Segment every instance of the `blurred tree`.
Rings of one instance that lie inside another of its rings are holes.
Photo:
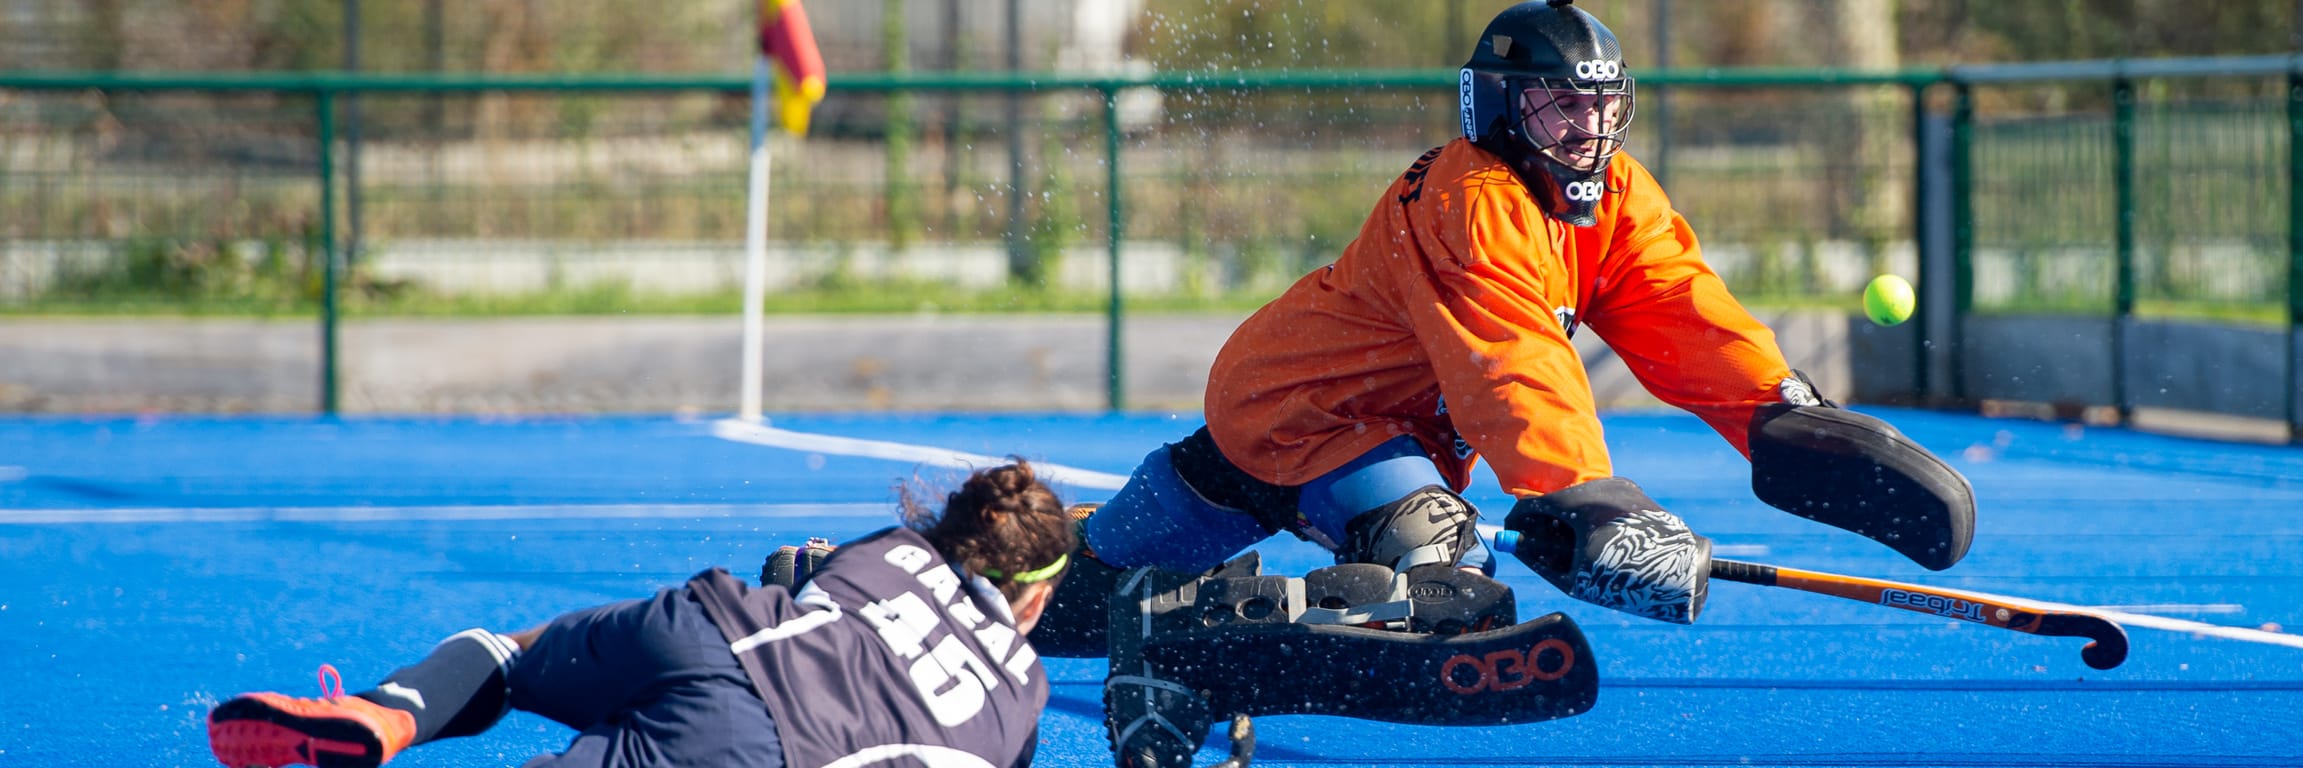
[[[1887,272],[1886,251],[1890,242],[1903,234],[1910,203],[1905,193],[1911,188],[1908,169],[1871,160],[1907,154],[1908,98],[1899,88],[1851,88],[1842,93],[1841,118],[1832,121],[1843,128],[1826,133],[1825,182],[1829,191],[1823,197],[1832,235],[1850,238],[1867,248],[1870,272]],[[1840,66],[1867,71],[1895,70],[1900,67],[1892,0],[1848,0],[1844,2],[1821,2],[1811,8],[1831,44],[1826,54]]]
[[[1233,70],[1317,70],[1322,69],[1435,67],[1460,63],[1467,52],[1438,51],[1450,39],[1468,39],[1468,35],[1450,34],[1442,28],[1451,15],[1443,12],[1403,13],[1395,0],[1150,0],[1129,47],[1164,71]]]
[[[2032,0],[2024,3],[1995,0],[1903,0],[1897,14],[1904,32],[1900,43],[1914,64],[1943,64],[2119,58],[2254,55],[2287,53],[2295,50],[2299,8],[2293,0],[2217,0],[2209,4],[2190,0]]]
[[[1912,66],[2101,58],[2275,54],[2297,49],[2297,0],[1707,0],[1669,4],[1674,63],[1680,66],[1849,66],[1826,30],[1836,6],[1882,4],[1893,20],[1898,59]],[[451,3],[385,2],[363,4],[362,67],[372,71],[430,71],[436,59],[449,71],[742,71],[754,6],[725,0],[465,0]],[[86,0],[76,3],[0,0],[0,67],[12,69],[330,69],[341,63],[341,0]],[[1467,54],[1461,49],[1503,3],[1498,0],[1436,0],[1407,5],[1394,0],[1145,0],[1129,49],[1164,70],[1423,68],[1453,66]],[[1634,61],[1650,61],[1656,5],[1648,0],[1582,0],[1581,6],[1612,26]],[[817,2],[810,9],[828,30],[843,14],[879,14],[878,3]],[[916,29],[934,29],[951,8],[930,1],[903,5]],[[430,48],[425,29],[444,29],[438,54]]]
[[[914,145],[918,131],[915,123],[916,97],[906,91],[889,95],[885,112],[883,205],[887,239],[892,248],[901,251],[920,241],[923,226],[919,187],[913,162]],[[901,12],[903,0],[882,0],[882,64],[887,72],[903,73],[911,70],[905,14]]]

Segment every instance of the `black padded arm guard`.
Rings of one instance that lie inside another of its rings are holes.
[[[1780,509],[1877,540],[1930,570],[1944,570],[1962,559],[1972,543],[1975,509],[1971,485],[1959,472],[1882,420],[1845,409],[1775,403],[1759,408],[1748,431],[1754,493],[1761,501]]]

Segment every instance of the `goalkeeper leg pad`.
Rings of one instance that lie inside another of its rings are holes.
[[[1109,670],[1104,689],[1107,736],[1119,768],[1186,768],[1217,717],[1205,697],[1170,670],[1154,669],[1142,655],[1153,637],[1190,625],[1192,617],[1174,591],[1201,581],[1196,575],[1139,567],[1121,573],[1116,590],[1108,592]],[[1253,555],[1244,567],[1260,571]]]
[[[1213,720],[1232,715],[1310,714],[1427,725],[1494,725],[1535,722],[1579,714],[1591,708],[1597,693],[1597,669],[1589,646],[1572,620],[1559,613],[1516,624],[1510,590],[1480,574],[1438,564],[1419,566],[1402,575],[1375,564],[1348,564],[1319,569],[1301,579],[1263,575],[1251,553],[1199,578],[1132,572],[1115,599],[1113,678],[1107,684],[1107,701],[1114,705],[1115,745],[1146,742],[1145,732],[1197,747]],[[1430,630],[1377,629],[1366,619],[1389,616]]]
[[[1092,658],[1105,656],[1108,650],[1109,615],[1112,593],[1124,571],[1103,562],[1084,547],[1073,553],[1065,577],[1059,582],[1029,639],[1034,649],[1043,656],[1069,658]]]

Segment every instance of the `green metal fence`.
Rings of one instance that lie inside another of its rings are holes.
[[[2292,192],[2303,170],[2293,150],[2303,131],[2303,60],[2289,55],[2180,60],[2067,62],[1952,69],[1944,74],[1954,98],[1955,300],[1960,321],[1945,342],[1965,346],[1975,327],[1993,317],[2066,313],[2107,318],[2099,333],[2078,333],[2082,348],[2101,335],[2108,361],[2102,392],[2057,392],[2062,398],[2128,409],[2160,402],[2171,378],[2232,382],[2176,385],[2206,393],[2177,401],[2216,401],[2196,409],[2284,419],[2291,439],[2303,435],[2303,398],[2296,379],[2303,334],[2303,211]],[[2185,356],[2197,345],[2248,347],[2281,362],[2267,371],[2278,381],[2236,399],[2207,391],[2249,388],[2242,370],[2137,373],[2150,357]],[[1990,396],[1991,384],[1965,374],[1952,377],[1951,394],[1963,399]],[[2183,329],[2200,321],[2224,328],[2205,332]]]
[[[339,318],[455,312],[734,311],[740,279],[748,81],[739,77],[595,77],[0,73],[0,311],[317,315],[324,346],[321,410],[334,412]],[[1659,174],[1733,288],[1754,302],[1853,308],[1855,288],[1879,270],[1930,276],[1927,253],[1947,253],[1956,314],[2050,309],[2115,316],[2201,316],[2294,329],[2303,319],[2293,229],[2295,67],[2279,57],[1862,73],[1825,70],[1664,71],[1641,74],[1643,113],[1670,118],[1636,120],[1630,149]],[[811,137],[774,142],[774,289],[785,309],[837,308],[856,293],[961,308],[1093,309],[1110,316],[1109,406],[1125,407],[1118,344],[1123,309],[1248,308],[1349,241],[1381,189],[1415,156],[1455,134],[1452,71],[1067,76],[836,75]],[[1919,349],[1955,344],[1960,325],[1919,324]],[[1914,385],[1937,400],[1965,398],[1958,376],[1938,387],[1922,373]],[[1924,206],[1948,189],[1950,226],[1933,230]],[[1946,149],[1931,150],[1929,125],[1948,123]]]
[[[2190,312],[2276,323],[2287,321],[2289,147],[2293,141],[2288,92],[2294,60],[2286,56],[2196,61],[2067,63],[1953,70],[1948,76],[1970,112],[1969,197],[1974,216],[1968,254],[1975,267],[2000,274],[1978,286],[1972,305],[1982,309],[2072,307],[2149,315]]]

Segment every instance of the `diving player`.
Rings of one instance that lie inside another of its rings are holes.
[[[1786,361],[1770,330],[1741,306],[1702,258],[1696,235],[1646,169],[1621,149],[1634,112],[1633,80],[1614,34],[1568,0],[1513,4],[1489,22],[1459,77],[1462,136],[1421,155],[1379,198],[1355,241],[1242,323],[1217,354],[1204,397],[1205,428],[1147,455],[1123,489],[1082,524],[1082,550],[1035,643],[1050,656],[1104,653],[1104,605],[1121,569],[1149,566],[1186,573],[1204,571],[1276,532],[1288,532],[1334,551],[1338,561],[1409,567],[1437,561],[1494,574],[1495,564],[1473,527],[1481,515],[1460,495],[1482,457],[1516,502],[1504,525],[1525,534],[1516,556],[1569,595],[1640,616],[1683,623],[1694,620],[1704,601],[1709,545],[1631,480],[1615,475],[1586,371],[1570,338],[1583,329],[1598,334],[1654,396],[1700,417],[1752,463],[1754,491],[1768,504],[1882,541],[1927,568],[1945,569],[1963,557],[1971,538],[1973,503],[1965,478],[1884,422],[1828,404]]]
[[[475,628],[447,638],[422,660],[392,673],[372,689],[345,697],[340,686],[316,700],[263,692],[236,696],[217,706],[208,717],[212,751],[227,768],[297,765],[343,768],[375,767],[415,744],[484,732],[512,708],[535,712],[580,731],[566,751],[529,760],[528,768],[873,764],[902,755],[929,764],[1028,766],[1036,748],[1037,721],[1049,695],[1047,675],[1024,635],[1034,628],[1075,547],[1073,520],[1026,462],[976,471],[937,513],[904,493],[905,524],[842,545],[796,593],[779,587],[751,589],[717,567],[654,596],[568,613],[539,628],[506,636]]]

